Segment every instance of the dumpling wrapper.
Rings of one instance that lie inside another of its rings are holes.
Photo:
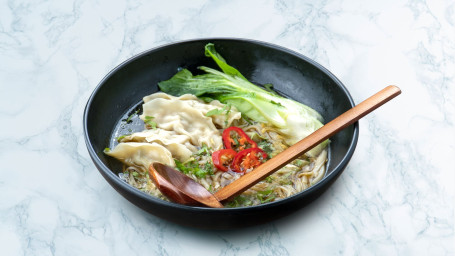
[[[205,103],[194,95],[190,94],[185,94],[179,97],[176,97],[162,92],[158,92],[147,96],[143,98],[145,104],[146,103],[155,99],[160,99],[175,100],[184,101],[190,106],[200,111],[204,116],[210,111],[216,109],[223,109],[226,105],[217,100],[214,100],[209,103]],[[216,115],[211,115],[210,117],[215,125],[225,128],[229,127],[233,121],[241,118],[241,113],[234,107],[236,106],[231,106],[228,114],[227,115],[224,113]]]
[[[233,121],[241,118],[241,112],[238,111],[234,106],[230,106],[230,109],[228,114],[227,115],[223,113],[223,114],[209,116],[212,118],[213,123],[214,123],[219,126],[225,128],[230,127]],[[204,115],[211,110],[216,109],[223,109],[226,105],[217,100],[212,100],[208,105],[208,107],[206,113],[204,109],[203,113]]]
[[[176,134],[175,132],[161,129],[157,128],[158,129],[145,130],[141,132],[137,132],[127,136],[121,139],[121,142],[144,142],[151,143],[155,142],[163,146],[170,151],[173,157],[183,162],[189,159],[193,153],[197,151],[196,147],[190,143],[190,139],[189,136]]]
[[[229,126],[232,121],[241,117],[241,114],[234,109],[227,115],[223,114],[217,116],[221,117],[208,117],[204,115],[211,110],[225,106],[220,103],[206,104],[193,95],[188,94],[177,97],[172,96],[165,93],[156,93],[145,97],[144,96],[143,113],[140,118],[145,121],[145,116],[152,116],[155,123],[157,123],[157,127],[169,131],[173,131],[177,134],[189,136],[191,144],[201,148],[204,144],[210,147],[215,151],[223,148],[222,140],[220,132],[215,125],[216,124],[221,127],[225,127],[226,121]],[[221,116],[225,116],[223,120]]]
[[[137,166],[145,168],[147,171],[149,167],[153,162],[158,162],[174,167],[175,165],[171,152],[161,145],[157,143],[124,142],[126,143],[120,143],[112,150],[105,152],[108,155],[114,157],[129,166]]]

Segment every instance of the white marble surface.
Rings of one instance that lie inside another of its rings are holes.
[[[453,1],[278,1],[107,1],[25,1],[0,0],[0,170],[0,255],[454,255],[454,176],[455,140],[454,136],[455,88],[455,6]],[[163,221],[138,209],[115,192],[100,175],[89,158],[82,134],[82,113],[89,95],[107,72],[124,60],[147,49],[171,42],[202,37],[236,37],[256,39],[288,47],[312,58],[333,72],[348,88],[357,103],[390,83],[402,87],[403,95],[361,121],[359,143],[351,162],[340,178],[319,200],[292,216],[264,225],[237,231],[205,231],[183,227]]]

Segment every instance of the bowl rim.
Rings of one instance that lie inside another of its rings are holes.
[[[232,37],[209,37],[205,38],[201,38],[181,40],[160,45],[143,51],[128,58],[116,66],[104,76],[95,88],[88,99],[83,114],[83,133],[87,149],[91,158],[98,170],[109,183],[113,182],[127,192],[146,201],[158,204],[165,207],[176,208],[180,210],[187,210],[197,212],[206,211],[215,212],[225,211],[232,212],[240,212],[249,211],[253,209],[261,209],[271,207],[277,207],[290,201],[296,201],[308,194],[318,191],[320,187],[324,187],[329,182],[341,173],[350,160],[355,150],[358,141],[359,133],[359,122],[353,123],[353,136],[346,153],[339,163],[334,167],[332,172],[322,178],[319,182],[300,192],[283,199],[258,205],[229,208],[213,208],[198,206],[189,206],[163,200],[136,189],[122,180],[110,170],[98,156],[91,143],[88,131],[88,114],[93,101],[101,87],[119,70],[126,66],[137,59],[157,51],[180,44],[201,42],[220,41],[232,41],[256,44],[277,50],[294,56],[305,61],[314,66],[325,74],[336,83],[347,97],[351,108],[355,106],[354,100],[348,90],[338,78],[322,65],[310,58],[302,54],[295,51],[276,44],[252,39]]]

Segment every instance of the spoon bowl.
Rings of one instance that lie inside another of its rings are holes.
[[[213,208],[222,208],[223,206],[216,197],[201,185],[189,177],[169,166],[156,162],[149,166],[149,172],[159,190],[169,199],[177,203],[188,205],[198,205],[203,204]]]

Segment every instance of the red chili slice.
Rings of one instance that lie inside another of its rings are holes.
[[[233,126],[224,130],[222,136],[223,141],[225,148],[229,149],[233,149],[238,152],[248,148],[256,148],[258,147],[256,142],[251,139],[242,129],[238,127]]]
[[[212,153],[212,159],[213,163],[217,169],[218,169],[225,172],[229,170],[231,163],[232,165],[233,160],[237,153],[237,152],[232,149],[221,149],[223,150],[219,150]]]
[[[232,167],[233,171],[237,172],[242,173],[249,169],[253,169],[260,165],[266,161],[268,156],[262,149],[258,148],[250,148],[241,151],[235,156],[233,161],[232,163]]]

